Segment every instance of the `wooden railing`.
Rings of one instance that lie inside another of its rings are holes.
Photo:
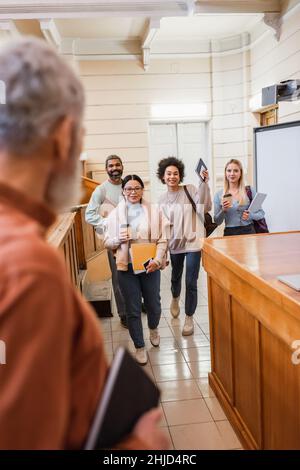
[[[60,251],[61,251],[65,259],[68,272],[69,272],[72,282],[78,289],[79,285],[79,270],[78,253],[76,239],[75,221],[76,213],[66,213],[58,217],[56,221],[50,229],[47,238],[49,243]]]
[[[72,211],[59,216],[56,221],[50,229],[47,238],[49,243],[61,251],[65,259],[67,268],[74,285],[78,288],[80,283],[80,272],[86,269],[86,262],[98,252],[103,249],[101,242],[96,236],[94,228],[85,222],[85,214],[86,206],[90,198],[92,193],[99,183],[86,177],[82,177],[82,181],[83,197],[79,206],[72,208]]]

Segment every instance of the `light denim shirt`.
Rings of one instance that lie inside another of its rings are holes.
[[[242,220],[242,216],[243,212],[249,208],[250,202],[249,198],[246,196],[246,204],[242,205],[239,205],[238,201],[233,199],[233,206],[226,211],[223,211],[222,202],[223,190],[219,190],[215,195],[214,200],[214,218],[215,222],[220,226],[225,219],[225,227],[231,227],[246,226],[252,224],[252,220],[258,220],[264,218],[265,214],[262,209],[253,213],[250,212],[249,220]],[[255,189],[251,186],[252,198],[254,199],[256,193]]]

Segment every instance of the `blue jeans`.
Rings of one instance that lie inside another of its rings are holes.
[[[142,297],[143,297],[148,319],[148,327],[155,330],[158,326],[161,314],[160,289],[160,270],[148,274],[144,273],[138,274],[134,274],[131,262],[128,266],[128,271],[118,271],[118,278],[120,287],[124,298],[129,332],[136,348],[140,348],[145,346],[143,335],[141,316],[142,302]]]
[[[186,283],[185,306],[185,313],[190,316],[194,315],[197,305],[197,282],[200,269],[201,251],[197,252],[192,252],[176,254],[171,254],[172,275],[171,278],[171,289],[173,297],[176,298],[180,296],[181,290],[181,283],[184,264],[184,260],[186,257],[186,277],[185,281]]]

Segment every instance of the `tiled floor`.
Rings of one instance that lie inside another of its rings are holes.
[[[154,348],[149,341],[146,315],[142,314],[145,341],[148,352],[149,362],[144,368],[161,389],[161,405],[164,413],[164,417],[161,424],[169,433],[173,448],[180,450],[191,449],[195,450],[206,449],[240,449],[241,445],[208,383],[207,375],[210,369],[209,327],[208,318],[206,276],[201,267],[198,295],[198,307],[194,316],[195,322],[195,331],[193,336],[183,338],[181,334],[184,318],[184,288],[181,297],[181,313],[178,319],[173,319],[170,314],[169,307],[171,299],[170,286],[170,268],[162,272],[161,294],[162,304],[162,316],[159,328],[161,339],[160,348]],[[114,352],[119,345],[126,345],[131,352],[135,350],[127,330],[121,327],[118,317],[101,320],[105,343],[105,348],[108,356],[111,360]]]

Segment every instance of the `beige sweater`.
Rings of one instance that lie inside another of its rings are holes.
[[[166,235],[168,222],[164,215],[159,209],[158,205],[150,205],[143,200],[142,205],[144,212],[143,222],[140,224],[138,233],[136,239],[131,241],[131,243],[145,243],[147,242],[156,243],[157,247],[156,255],[153,261],[157,261],[163,268],[165,264],[167,245]],[[127,208],[126,201],[122,200],[114,210],[110,214],[107,220],[107,229],[104,240],[104,246],[109,249],[116,250],[116,259],[117,269],[121,271],[127,271],[128,267],[129,253],[129,242],[125,243],[120,243],[119,238],[120,225],[127,225]]]
[[[196,205],[198,217],[196,215],[188,198],[182,186],[177,192],[173,192],[167,191],[161,195],[159,200],[160,208],[164,215],[167,219],[169,224],[169,235],[168,240],[170,253],[175,254],[200,251],[202,247],[205,234],[204,223],[204,213],[210,211],[212,206],[210,189],[207,183],[200,182],[200,185],[197,189],[193,184],[186,185],[187,190],[194,201]]]

